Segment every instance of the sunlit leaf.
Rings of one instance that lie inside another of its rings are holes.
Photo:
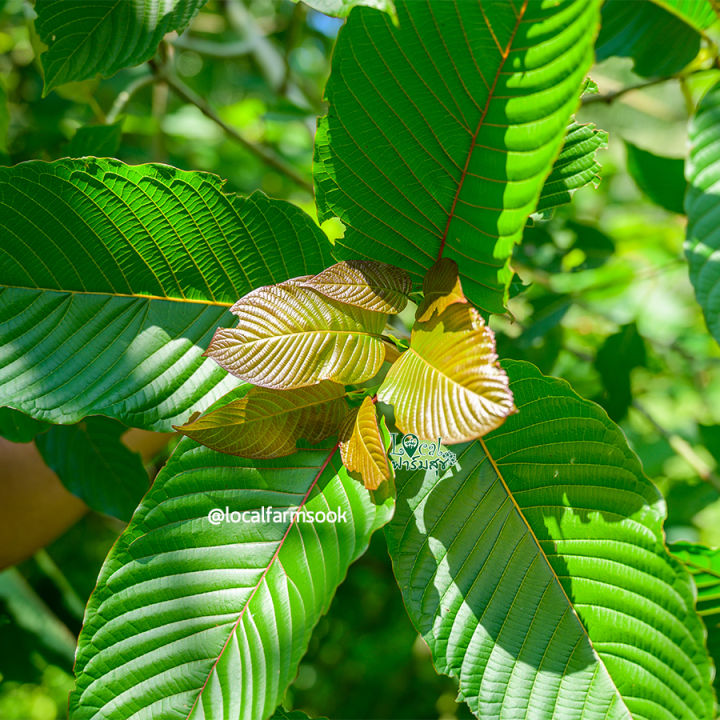
[[[688,219],[685,249],[689,264],[690,279],[694,287],[697,300],[703,310],[708,327],[716,340],[720,343],[720,83],[715,83],[701,100],[695,115],[691,120],[689,132],[690,152],[686,168],[686,175],[689,185],[684,204]]]
[[[502,312],[512,273],[508,265],[514,243],[520,241],[528,215],[534,211],[545,180],[562,145],[570,117],[576,107],[583,80],[592,60],[592,46],[598,22],[598,3],[591,0],[492,2],[431,2],[404,0],[396,3],[399,21],[396,26],[386,14],[357,7],[339,33],[327,89],[328,115],[320,120],[316,136],[314,173],[319,220],[337,216],[345,224],[345,235],[336,241],[336,254],[342,259],[363,258],[380,260],[408,270],[416,287],[436,260],[446,256],[458,262],[466,295],[480,310]]]
[[[397,427],[404,433],[412,433],[425,440],[441,440],[446,443],[458,443],[478,437],[501,425],[515,409],[506,374],[498,365],[493,333],[485,324],[480,314],[469,304],[454,303],[427,322],[416,322],[412,332],[410,347],[391,367],[378,393],[380,401],[393,405]]]
[[[400,312],[405,308],[411,288],[411,281],[406,272],[399,268],[373,261],[353,260],[338,263],[300,284],[306,287],[311,287],[329,298],[365,309],[388,314]]]
[[[370,397],[365,397],[360,407],[350,415],[346,424],[340,432],[341,443],[340,448],[343,465],[351,472],[360,473],[366,488],[373,490],[377,489],[381,483],[390,478],[391,473],[386,451],[381,435],[374,403]]]
[[[711,720],[715,717],[710,665],[704,645],[704,632],[695,610],[690,577],[665,547],[663,528],[666,507],[618,428],[599,407],[577,395],[564,381],[544,377],[528,363],[504,361],[519,411],[485,438],[457,448],[458,464],[438,477],[436,471],[397,472],[398,498],[395,516],[386,532],[395,572],[413,623],[429,645],[436,669],[459,679],[459,693],[479,719],[496,720],[537,717],[558,720]]]
[[[237,398],[197,419],[175,429],[196,441],[214,450],[247,458],[272,458],[288,455],[296,451],[296,442],[302,438],[311,443],[316,443],[337,432],[348,410],[344,386],[331,382],[322,382],[316,385],[292,390],[271,390],[253,386],[242,398]]]
[[[259,288],[236,302],[230,310],[240,318],[236,328],[218,328],[205,354],[229,372],[245,381],[268,388],[289,389],[315,384],[324,379],[346,384],[357,383],[373,377],[381,367],[385,356],[385,346],[381,334],[386,322],[386,315],[335,301],[311,289],[297,285],[295,280],[285,283]]]
[[[349,565],[366,550],[372,532],[389,520],[393,502],[375,505],[366,489],[349,477],[341,464],[337,446],[301,451],[285,459],[249,460],[213,451],[183,438],[105,562],[87,609],[76,658],[76,687],[70,698],[70,720],[106,720],[124,718],[159,720],[174,717],[194,720],[259,720],[270,717],[295,676],[313,630],[345,576]],[[303,519],[287,509],[342,514],[335,522]],[[251,513],[264,509],[282,513],[284,517],[253,521]]]
[[[393,0],[292,0],[295,2],[303,2],[314,9],[327,15],[338,17],[346,17],[355,6],[363,6],[387,12],[394,16],[395,11]]]
[[[428,272],[423,282],[423,301],[418,307],[416,313],[416,320],[423,322],[429,320],[436,313],[441,313],[449,306],[455,303],[467,303],[467,299],[464,295],[459,277],[457,264],[452,260],[443,258],[434,265]]]
[[[41,57],[45,80],[45,93],[66,82],[84,80],[98,75],[109,76],[126,66],[136,65],[152,57],[164,35],[170,32],[183,30],[207,0],[98,0],[37,0],[35,7],[37,15],[35,26],[40,37],[49,48]]]

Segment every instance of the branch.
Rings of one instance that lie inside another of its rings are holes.
[[[225,122],[210,106],[204,99],[181,81],[166,70],[151,62],[151,66],[156,74],[156,78],[165,83],[182,99],[186,102],[196,106],[205,116],[209,118],[225,131],[227,135],[266,164],[285,176],[311,195],[313,194],[313,185],[294,168],[268,148],[248,141],[240,132]]]
[[[125,107],[133,95],[141,89],[155,82],[156,77],[152,74],[139,77],[134,80],[121,92],[117,96],[105,120],[106,124],[112,124],[123,111]]]

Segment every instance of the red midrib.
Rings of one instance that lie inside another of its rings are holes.
[[[225,642],[212,666],[187,715],[186,720],[190,718],[222,656],[250,604],[278,556],[291,530],[297,519],[297,515],[294,515],[278,545],[277,549],[268,563],[261,576],[231,629]],[[299,504],[298,509],[303,507],[319,479],[329,464],[339,445],[339,440],[329,453]]]
[[[437,260],[441,260],[447,240],[450,225],[455,215],[455,208],[467,174],[469,163],[475,147],[478,135],[481,129],[488,111],[500,74],[509,55],[514,39],[527,7],[529,0],[525,0],[517,16],[516,21],[507,44],[501,55],[501,60],[496,71],[492,84],[488,91],[488,96],[476,129],[471,139],[470,147],[467,154],[466,159],[448,215],[446,225],[441,240]]]

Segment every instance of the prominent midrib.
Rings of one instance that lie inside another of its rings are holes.
[[[246,602],[232,626],[225,642],[212,665],[187,715],[185,720],[189,720],[212,676],[233,635],[236,631],[246,611],[265,579],[271,568],[277,559],[282,548],[291,530],[297,521],[298,513],[293,513],[292,518],[283,536],[278,543],[278,546],[252,591]],[[328,454],[298,506],[298,510],[304,507],[310,495],[339,447],[339,440]]]
[[[527,8],[529,0],[524,0],[521,8],[517,15],[515,24],[505,48],[501,53],[501,59],[488,92],[486,101],[475,131],[472,136],[470,145],[453,200],[449,211],[445,228],[442,235],[437,260],[441,260],[446,244],[450,226],[455,216],[455,209],[466,178],[470,161],[474,151],[479,133],[482,127],[494,95],[495,89],[505,63],[509,54],[517,32]],[[488,30],[494,35],[488,19]]]
[[[518,516],[529,533],[541,557],[545,562],[550,572],[554,582],[560,590],[569,608],[598,663],[604,670],[623,708],[626,712],[628,720],[632,717],[610,673],[596,650],[590,637],[572,602],[542,547],[537,537],[510,489],[500,469],[482,437],[477,439],[481,445],[486,456],[491,465],[496,476],[512,504]]]

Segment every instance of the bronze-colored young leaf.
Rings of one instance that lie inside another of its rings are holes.
[[[276,389],[292,389],[316,384],[323,380],[332,380],[342,384],[358,383],[373,377],[381,367],[385,356],[385,344],[381,338],[387,315],[338,302],[313,290],[288,281],[279,285],[258,288],[239,300],[230,310],[240,318],[236,328],[218,328],[205,354],[212,358],[233,375],[259,386]]]
[[[326,296],[338,301],[356,306],[368,310],[385,313],[398,313],[405,308],[411,288],[410,276],[402,269],[375,261],[351,260],[338,263],[302,283],[305,287],[311,287]]]
[[[271,458],[285,456],[295,452],[297,440],[302,438],[311,443],[317,442],[336,432],[348,410],[343,386],[332,382],[324,382],[310,387],[281,391],[252,387],[244,397],[236,399],[196,420],[175,428],[179,432],[216,451],[248,458]]]
[[[340,432],[341,443],[340,447],[342,462],[349,472],[359,472],[366,488],[373,490],[377,489],[383,481],[388,480],[391,474],[387,456],[378,423],[375,407],[370,397],[365,397],[359,409],[349,415]]]
[[[512,394],[508,387],[508,378],[497,362],[494,336],[479,313],[470,305],[455,302],[426,322],[416,322],[409,347],[390,369],[378,393],[379,399],[394,406],[396,424],[403,433],[412,433],[424,440],[441,440],[449,444],[467,441],[478,437],[501,425],[507,416],[515,411]]]
[[[453,260],[446,258],[441,258],[432,267],[425,276],[423,283],[423,290],[424,298],[416,312],[416,320],[423,322],[430,320],[435,312],[441,313],[450,305],[456,303],[466,304],[468,301],[463,292],[459,276],[457,264]]]

